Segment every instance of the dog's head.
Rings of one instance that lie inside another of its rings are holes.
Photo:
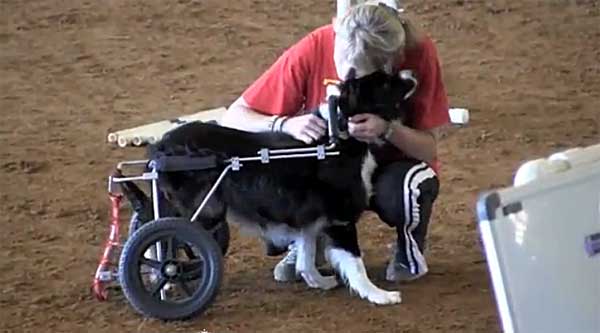
[[[333,116],[335,120],[329,124],[335,127],[333,132],[343,137],[347,129],[348,119],[355,115],[365,113],[375,114],[386,120],[399,120],[404,122],[410,111],[410,97],[415,93],[418,82],[411,71],[405,70],[393,75],[378,71],[362,77],[357,78],[352,68],[344,81],[336,85],[328,97],[328,114],[326,118]],[[324,110],[320,110],[322,115]]]
[[[343,118],[349,118],[355,115],[363,113],[370,113],[378,115],[387,120],[392,120],[404,117],[408,111],[408,102],[410,98],[416,90],[418,82],[411,71],[403,71],[397,74],[391,75],[381,71],[377,71],[365,76],[358,78],[355,77],[355,71],[350,70],[346,79],[340,85],[340,93],[338,97],[338,104],[340,113]]]

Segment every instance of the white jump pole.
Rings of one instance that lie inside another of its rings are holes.
[[[370,0],[337,0],[336,17],[342,17],[348,10],[351,7],[358,4],[367,2]],[[378,1],[370,1],[373,2],[379,2],[387,5],[398,10],[399,8],[399,4],[398,6],[399,1],[395,0],[380,0]]]
[[[207,121],[214,120],[219,122],[226,108],[223,107],[201,111],[194,114],[178,117],[176,122],[165,120],[152,123],[132,128],[110,133],[108,135],[106,140],[110,143],[116,143],[119,147],[140,146],[149,143],[153,143],[159,140],[164,133],[184,123],[197,120],[202,121]]]

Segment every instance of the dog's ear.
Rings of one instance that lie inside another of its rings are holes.
[[[418,82],[413,72],[409,70],[405,70],[391,75],[386,73],[384,78],[378,82],[379,87],[378,94],[377,93],[378,99],[374,102],[382,106],[378,111],[379,116],[387,120],[405,120],[410,111],[411,97],[415,94],[418,84]]]
[[[340,87],[340,94],[338,100],[339,109],[344,117],[350,117],[358,113],[359,103],[359,95],[361,91],[360,86],[360,80],[356,78],[356,72],[355,68],[350,68],[346,77]]]
[[[417,89],[418,85],[418,81],[413,71],[409,70],[401,70],[398,75],[399,77],[403,82],[406,88],[403,99],[406,100],[413,96]]]

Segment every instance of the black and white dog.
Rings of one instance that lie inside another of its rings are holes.
[[[368,278],[359,247],[356,226],[360,216],[368,207],[369,197],[372,188],[370,180],[375,165],[369,145],[342,134],[337,144],[339,155],[320,160],[314,158],[273,159],[268,163],[247,162],[237,171],[229,172],[200,213],[199,219],[205,221],[223,221],[236,222],[257,231],[262,238],[278,247],[284,247],[293,242],[298,250],[296,271],[310,287],[328,289],[335,287],[337,283],[335,276],[322,276],[315,264],[317,236],[325,234],[327,241],[325,257],[350,288],[362,298],[377,304],[395,304],[401,301],[400,293],[382,290],[373,284]],[[226,165],[225,161],[233,157],[256,156],[260,148],[277,149],[307,147],[303,143],[284,133],[252,133],[206,123],[195,122],[183,125],[165,134],[161,140],[149,148],[150,159],[160,156],[215,156]],[[408,98],[415,90],[416,80],[409,76],[390,76],[380,71],[359,79],[350,77],[339,85],[339,120],[342,124],[351,116],[361,113],[375,113],[388,120],[394,120],[407,113],[409,107]],[[169,202],[182,216],[191,217],[221,173],[222,167],[209,170],[166,172],[160,176],[159,185]]]

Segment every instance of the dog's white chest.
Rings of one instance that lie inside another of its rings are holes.
[[[373,191],[372,176],[377,166],[377,164],[371,152],[368,152],[363,161],[361,168],[361,176],[366,193],[366,200],[367,205],[374,192]]]

